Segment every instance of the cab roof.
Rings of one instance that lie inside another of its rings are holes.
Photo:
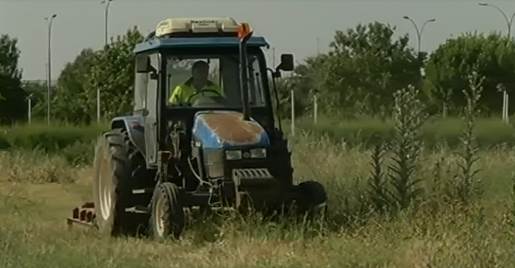
[[[134,50],[135,53],[141,53],[155,50],[181,48],[228,48],[233,47],[238,48],[240,40],[235,36],[209,36],[207,37],[164,37],[160,38],[156,37],[148,39],[141,43],[137,44]],[[255,36],[250,38],[247,44],[250,47],[270,47],[264,37]]]

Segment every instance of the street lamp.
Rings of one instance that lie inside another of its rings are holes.
[[[44,17],[45,21],[47,21],[48,25],[48,58],[47,67],[48,65],[47,72],[47,122],[48,126],[50,123],[50,100],[51,80],[51,33],[53,22],[53,21],[57,16],[57,14],[54,14],[49,17]]]
[[[107,48],[108,42],[108,23],[109,9],[110,5],[113,0],[104,0],[100,2],[102,3],[101,4],[105,5],[105,30],[104,34],[105,34],[104,44],[105,48]],[[97,123],[101,122],[100,121],[101,115],[101,102],[100,89],[97,85],[96,95],[97,109]]]
[[[507,25],[507,31],[508,31],[507,35],[508,39],[511,39],[511,29],[515,15],[515,13],[512,14],[511,18],[508,18],[507,14],[499,7],[497,5],[486,3],[480,3],[477,5],[485,7],[490,7],[495,9],[499,11],[505,20],[505,21]]]
[[[417,39],[418,43],[417,44],[417,56],[421,55],[420,54],[421,48],[421,42],[422,36],[424,29],[428,23],[432,23],[437,21],[434,18],[426,20],[423,24],[421,28],[419,28],[415,21],[411,18],[408,16],[403,16],[403,18],[411,22],[413,25],[416,31]]]
[[[108,41],[108,23],[109,9],[110,5],[113,0],[104,0],[100,3],[105,5],[105,44],[107,47]]]

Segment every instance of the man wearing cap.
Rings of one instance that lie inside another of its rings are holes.
[[[182,84],[177,86],[173,91],[169,99],[169,103],[176,105],[191,105],[195,100],[196,96],[206,96],[211,97],[222,96],[221,89],[214,83],[208,80],[209,70],[209,65],[204,61],[196,61],[192,67],[192,76],[186,82]]]

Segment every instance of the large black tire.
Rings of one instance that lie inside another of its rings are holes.
[[[152,201],[151,215],[149,224],[152,237],[157,240],[161,240],[169,238],[178,239],[183,231],[185,226],[185,216],[182,201],[181,193],[177,186],[169,182],[165,182],[158,185],[155,189]]]
[[[300,197],[297,201],[299,212],[303,215],[307,215],[311,219],[316,219],[322,217],[325,213],[327,209],[327,194],[323,185],[318,182],[314,181],[308,181],[298,184],[297,189]]]
[[[146,178],[142,178],[135,172],[140,165],[133,160],[134,156],[131,156],[132,150],[131,146],[127,141],[126,132],[122,129],[113,129],[105,134],[98,140],[96,149],[94,167],[95,165],[95,177],[93,183],[93,193],[96,211],[96,225],[102,233],[109,234],[113,236],[120,235],[129,235],[136,234],[139,229],[143,229],[146,222],[147,222],[144,215],[126,212],[126,208],[135,206],[138,202],[137,197],[133,196],[132,191],[137,186],[135,182]],[[138,176],[137,180],[134,175]]]

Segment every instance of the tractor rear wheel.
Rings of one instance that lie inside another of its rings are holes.
[[[311,219],[315,219],[323,216],[327,209],[327,194],[323,185],[318,182],[314,181],[307,181],[299,184],[297,188],[300,197],[297,201],[299,212]]]
[[[150,228],[152,237],[157,240],[162,240],[168,238],[178,239],[183,231],[185,224],[185,216],[180,191],[175,184],[169,182],[165,182],[158,185],[155,189],[152,201],[152,205],[150,221]]]
[[[135,198],[132,193],[136,179],[134,176],[134,169],[139,166],[134,163],[133,157],[131,157],[131,147],[127,142],[126,133],[121,129],[114,129],[104,134],[97,142],[94,165],[95,169],[95,177],[93,183],[93,193],[96,211],[96,224],[101,232],[112,235],[129,235],[136,234],[140,226],[146,224],[146,219],[142,218],[145,215],[127,212],[126,209],[134,206]]]

